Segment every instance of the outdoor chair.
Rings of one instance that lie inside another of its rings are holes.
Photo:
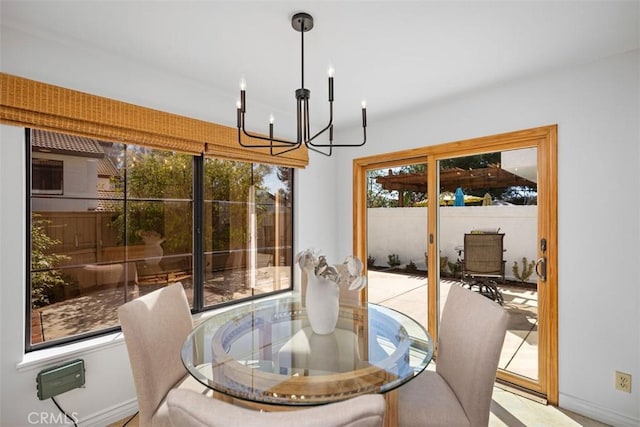
[[[262,412],[234,405],[187,390],[171,390],[167,399],[170,420],[174,426],[189,427],[242,427],[249,426],[272,427],[382,427],[385,408],[385,398],[378,394],[370,394],[358,396],[341,402],[292,411],[270,412]]]
[[[462,282],[471,289],[477,286],[480,293],[502,304],[503,302],[503,297],[497,286],[496,279],[500,279],[503,284],[505,280],[505,266],[506,262],[503,258],[504,251],[503,247],[504,233],[471,233],[464,235],[464,257],[462,261]]]
[[[188,374],[181,360],[181,349],[184,341],[193,328],[192,320],[188,301],[181,283],[175,283],[138,298],[119,307],[118,313],[130,361],[139,406],[139,426],[170,426],[168,410],[165,400],[167,393],[174,388],[185,388],[195,390],[200,393],[205,393],[209,390]]]
[[[443,310],[439,328],[435,371],[425,370],[415,378],[399,388],[398,406],[399,426],[406,427],[418,427],[440,426],[444,427],[471,426],[488,426],[492,394],[500,355],[507,329],[508,315],[504,308],[485,298],[460,286],[452,285]]]

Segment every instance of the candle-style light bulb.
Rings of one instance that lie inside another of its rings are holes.
[[[242,101],[238,100],[236,102],[236,107],[237,109],[241,109],[241,102]]]
[[[239,105],[238,104],[238,109],[243,113],[245,113],[245,99],[246,81],[244,77],[242,77],[240,81],[240,89],[241,89]]]
[[[334,70],[333,66],[330,65],[327,70],[328,76],[329,77],[331,78],[334,77],[335,70]]]
[[[366,109],[366,102],[364,99],[361,104],[362,106],[362,124],[363,128],[366,128],[367,124]]]
[[[328,71],[328,90],[329,94],[328,99],[329,103],[334,101],[334,68],[330,65],[327,71]]]
[[[270,114],[269,121],[269,137],[272,141],[273,138],[274,118],[273,114]]]

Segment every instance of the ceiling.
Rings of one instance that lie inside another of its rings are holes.
[[[237,84],[243,75],[247,82],[247,113],[249,117],[254,106],[272,111],[276,118],[294,115],[294,92],[300,85],[300,35],[291,28],[290,19],[294,12],[305,11],[315,16],[315,28],[305,35],[305,84],[312,93],[311,113],[325,118],[327,93],[326,69],[331,65],[335,68],[335,124],[356,125],[360,120],[360,101],[366,98],[369,124],[384,115],[401,114],[409,109],[542,72],[595,60],[639,48],[638,1],[617,2],[607,1],[503,1],[499,2],[477,1],[299,1],[295,2],[249,1],[13,1],[1,0],[2,25],[52,38],[84,48],[97,49],[173,73],[217,90],[229,104],[230,115],[216,119],[224,124],[235,126],[234,104],[239,92]]]

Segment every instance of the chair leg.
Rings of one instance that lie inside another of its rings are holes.
[[[493,280],[473,280],[471,281],[463,281],[461,286],[467,286],[472,292],[474,287],[478,287],[478,293],[492,300],[497,302],[502,306],[504,302],[503,294],[498,290],[497,286],[497,282]]]
[[[478,288],[478,292],[484,296],[497,302],[502,306],[504,302],[503,294],[498,290],[497,286],[497,282],[493,280],[479,280],[472,278],[469,280],[465,280],[463,275],[463,279],[461,283],[463,287],[466,286],[470,290],[475,290],[472,288],[476,287]]]
[[[487,295],[486,296],[497,302],[501,305],[503,305],[504,301],[504,299],[502,293],[498,290],[497,286],[497,282],[492,280],[490,280],[484,283],[484,285],[487,290]]]

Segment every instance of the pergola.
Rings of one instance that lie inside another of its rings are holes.
[[[490,165],[485,168],[468,169],[456,168],[443,169],[439,172],[440,180],[440,192],[454,192],[459,187],[468,190],[480,189],[485,190],[515,186],[530,186],[535,187],[536,183],[505,170],[498,165]],[[402,173],[396,174],[390,169],[388,175],[377,177],[376,182],[382,185],[384,190],[399,192],[399,202],[402,206],[403,195],[405,191],[427,193],[427,178],[426,171],[422,173]]]

